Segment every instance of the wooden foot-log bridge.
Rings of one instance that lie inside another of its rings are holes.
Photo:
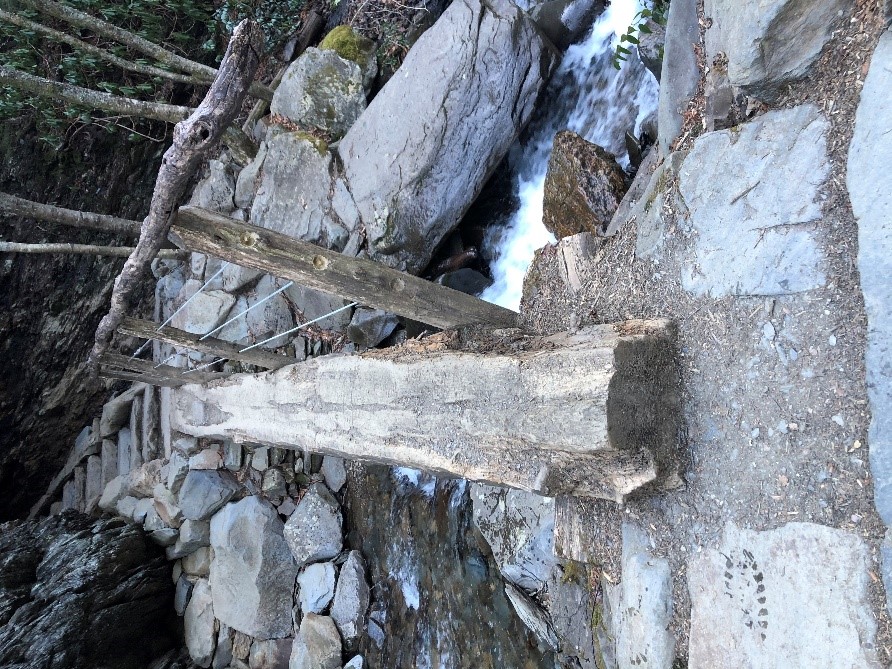
[[[172,387],[171,429],[193,436],[304,450],[370,462],[399,465],[556,496],[598,497],[618,501],[663,477],[676,446],[680,416],[674,326],[665,320],[635,321],[592,327],[548,337],[528,335],[517,329],[516,313],[368,260],[353,258],[200,209],[180,208],[170,238],[187,250],[204,253],[446,330],[441,333],[396,347],[351,355],[332,355],[296,363],[287,357],[253,349],[247,352],[232,343],[128,318],[117,328],[121,334],[157,340],[271,370],[256,374],[190,373],[107,352],[101,359],[101,375]]]

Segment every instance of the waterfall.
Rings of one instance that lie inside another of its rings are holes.
[[[481,295],[483,299],[514,310],[519,309],[523,279],[537,249],[556,240],[542,223],[545,176],[554,137],[561,129],[568,129],[612,152],[625,168],[628,164],[624,138],[625,132],[633,127],[637,137],[641,122],[657,107],[658,83],[636,57],[631,57],[618,71],[611,65],[615,45],[641,7],[637,0],[614,0],[596,22],[585,39],[569,48],[548,86],[541,108],[526,131],[510,150],[508,159],[520,205],[507,226],[492,230],[486,241],[486,248],[495,261],[490,265],[495,283]]]

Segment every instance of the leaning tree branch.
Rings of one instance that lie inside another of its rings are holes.
[[[69,243],[21,243],[0,241],[0,252],[4,252],[28,254],[62,254],[106,256],[126,258],[134,251],[134,247],[107,246]],[[188,251],[176,249],[160,249],[155,257],[162,259],[184,259],[190,255]]]
[[[107,350],[115,331],[125,316],[133,293],[138,287],[148,267],[166,239],[178,205],[192,176],[200,164],[217,144],[238,113],[259,65],[263,40],[262,32],[255,22],[245,19],[236,28],[214,81],[198,108],[185,120],[175,126],[172,146],[165,152],[157,177],[149,212],[142,226],[142,232],[136,247],[125,263],[112,292],[110,309],[97,328],[94,345],[88,363],[93,375],[97,373],[100,356]]]
[[[134,50],[149,56],[158,62],[187,73],[207,84],[211,84],[219,72],[210,67],[177,55],[156,44],[125,30],[91,15],[50,0],[20,0],[24,4],[79,28],[87,30],[104,37],[118,42]],[[267,87],[257,82],[251,82],[249,93],[256,97],[271,101],[273,92]]]
[[[0,212],[21,217],[37,219],[69,226],[115,233],[123,233],[133,237],[138,237],[140,233],[141,222],[95,213],[63,208],[19,198],[0,191]]]

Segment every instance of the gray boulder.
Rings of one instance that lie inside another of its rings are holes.
[[[343,546],[342,531],[342,515],[338,503],[323,483],[313,483],[309,488],[285,526],[284,535],[290,549],[299,566],[313,562],[331,559],[339,554]]]
[[[179,535],[176,543],[168,549],[167,553],[168,559],[173,560],[181,558],[193,553],[202,547],[208,546],[210,542],[210,524],[206,521],[196,521],[186,519],[179,528]]]
[[[529,13],[531,18],[555,46],[562,50],[567,48],[578,39],[591,24],[596,15],[604,9],[604,2],[600,0],[546,0],[530,3]]]
[[[227,341],[242,343],[252,343],[263,340],[292,328],[294,323],[287,299],[283,293],[274,294],[285,282],[270,276],[264,276],[257,284],[256,288],[238,299],[233,312],[238,313],[250,309],[218,332],[216,336]],[[289,340],[286,338],[279,338],[261,346],[270,350],[283,346]]]
[[[302,322],[320,318],[350,303],[347,300],[319,291],[304,287],[298,284],[292,284],[284,293],[291,302],[303,315]],[[352,313],[350,309],[345,309],[320,321],[316,325],[322,329],[326,330],[343,331],[350,322]]]
[[[255,640],[251,646],[248,663],[250,669],[288,669],[289,661],[294,640],[292,636],[283,639],[269,640]]]
[[[505,593],[521,621],[537,636],[540,641],[555,650],[559,648],[560,642],[556,635],[547,612],[536,602],[519,589],[509,582],[505,582]]]
[[[839,667],[880,668],[875,647],[876,625],[869,600],[869,570],[872,566],[867,545],[854,533],[810,523],[791,523],[774,530],[761,532],[742,529],[729,523],[717,548],[705,550],[688,564],[687,574],[692,608],[688,665],[690,669],[778,666],[778,658],[784,658],[782,666],[794,668]]]
[[[751,96],[768,101],[775,99],[785,85],[804,76],[830,38],[833,30],[849,17],[853,4],[850,0],[767,0],[754,5],[732,0],[705,0],[704,13],[713,20],[707,35],[707,53],[712,54],[723,52],[727,55],[729,80],[731,84]]]
[[[437,22],[414,45],[400,69],[401,75],[391,79],[341,141],[338,150],[344,164],[345,176],[368,235],[369,254],[374,260],[415,273],[427,265],[434,248],[459,221],[532,113],[534,104],[554,64],[555,55],[531,21],[511,2],[499,0],[483,4],[477,0],[460,0],[451,4]]]
[[[892,356],[892,283],[892,180],[888,169],[878,168],[892,164],[892,134],[887,130],[892,109],[889,93],[892,88],[892,31],[887,30],[878,43],[863,87],[855,121],[855,128],[848,156],[847,185],[854,213],[858,223],[858,266],[868,323],[866,356],[867,388],[872,417],[868,434],[871,470],[874,480],[874,493],[877,510],[886,524],[892,524],[892,367],[888,364]]]
[[[329,489],[334,492],[338,492],[347,482],[347,474],[343,458],[332,456],[324,456],[320,469],[320,472],[323,476],[326,484]]]
[[[694,48],[700,42],[697,0],[672,0],[668,13],[660,85],[658,116],[658,139],[661,155],[667,156],[674,141],[680,134],[683,123],[683,115],[696,92],[700,77],[700,72]]]
[[[336,572],[334,564],[330,562],[310,564],[300,573],[297,580],[299,587],[299,602],[302,613],[322,613],[328,606],[335,594],[335,588]]]
[[[645,24],[650,31],[649,33],[643,33],[638,34],[639,42],[637,46],[637,53],[642,63],[655,77],[659,82],[661,77],[666,35],[666,27],[652,20],[648,20]]]
[[[191,657],[198,666],[206,668],[210,667],[216,645],[215,614],[209,583],[206,579],[199,579],[194,585],[189,602],[185,609],[184,622],[185,643]]]
[[[235,303],[236,298],[221,290],[204,290],[198,292],[203,284],[196,280],[189,280],[184,285],[178,296],[178,304],[184,303],[187,299],[192,298],[187,308],[179,312],[171,321],[172,326],[190,333],[203,335],[223,323],[230,310]]]
[[[359,347],[371,348],[379,344],[391,334],[399,323],[398,317],[383,310],[362,307],[357,308],[347,329],[347,337]]]
[[[295,638],[289,664],[289,669],[341,669],[342,644],[336,627],[331,618],[310,613],[303,617],[298,634]]]
[[[235,187],[235,182],[228,166],[221,161],[212,159],[208,163],[208,174],[196,185],[188,204],[192,206],[200,207],[225,214],[229,214],[234,209],[233,198]]]
[[[221,621],[241,632],[260,639],[281,638],[290,635],[292,628],[291,613],[293,588],[298,569],[283,537],[284,526],[273,507],[259,497],[250,496],[237,503],[228,505],[212,518],[210,538],[214,556],[210,567],[210,580],[216,615]]]
[[[330,31],[319,44],[319,50],[330,50],[334,51],[345,60],[355,62],[362,70],[363,86],[366,93],[370,92],[377,73],[377,58],[375,42],[358,34],[349,25],[339,25]]]
[[[679,170],[679,190],[690,215],[690,223],[696,234],[694,259],[682,269],[682,286],[694,295],[746,295],[757,296],[790,294],[814,289],[825,284],[824,256],[813,226],[822,216],[818,193],[830,170],[826,150],[827,121],[814,105],[769,112],[734,129],[709,133],[698,138]]]
[[[302,126],[309,126],[325,131],[334,139],[341,139],[366,108],[366,94],[363,85],[363,74],[359,65],[343,58],[334,50],[322,50],[310,47],[289,66],[274,94],[270,109],[273,114],[279,114]]]
[[[193,520],[207,520],[218,510],[223,507],[241,488],[228,472],[201,470],[190,470],[183,483],[178,496],[179,506],[185,518]]]
[[[346,643],[350,644],[359,638],[365,627],[365,619],[370,601],[370,591],[365,574],[365,563],[360,552],[353,549],[341,569],[331,610],[331,616]]]

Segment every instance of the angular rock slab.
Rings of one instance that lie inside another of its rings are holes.
[[[303,618],[293,645],[288,669],[340,669],[341,663],[342,646],[340,637],[334,623],[331,618],[310,613]]]
[[[708,52],[711,56],[719,52],[727,54],[729,80],[732,85],[759,99],[771,100],[778,95],[786,84],[804,76],[830,38],[833,30],[850,15],[853,4],[850,0],[763,0],[757,3],[748,3],[737,0],[705,0],[704,13],[713,21],[706,38]]]
[[[667,156],[674,141],[680,135],[683,124],[683,115],[696,92],[700,76],[700,72],[694,47],[699,43],[699,33],[697,0],[673,0],[668,11],[660,84],[658,115],[658,140],[661,156]]]
[[[425,32],[410,50],[398,74],[389,81],[341,141],[338,151],[343,159],[346,179],[368,234],[370,257],[390,266],[416,273],[426,266],[433,250],[463,215],[530,116],[556,58],[532,22],[514,5],[506,0],[482,3],[477,0],[460,0],[451,4],[434,26]]]
[[[682,286],[692,294],[718,297],[729,295],[760,296],[789,294],[811,290],[825,285],[824,258],[814,228],[822,216],[818,193],[829,172],[829,163],[826,151],[827,121],[814,105],[803,105],[795,108],[770,112],[734,129],[709,133],[698,138],[680,169],[679,190],[690,215],[690,223],[696,235],[693,263],[682,268]]]
[[[206,579],[199,579],[194,585],[191,596],[185,610],[184,621],[185,643],[191,657],[198,666],[206,668],[211,665],[216,644],[215,613],[210,588]]]
[[[210,539],[214,554],[210,570],[210,582],[216,616],[227,625],[258,639],[284,638],[292,633],[292,594],[298,569],[283,536],[284,525],[273,507],[259,497],[251,496],[236,503],[227,505],[212,518]]]
[[[760,532],[741,529],[729,522],[718,550],[707,550],[688,564],[687,574],[692,607],[688,669],[784,667],[788,669],[879,669],[873,644],[876,628],[868,598],[868,548],[855,534],[811,523],[791,523],[775,530]]]
[[[343,544],[342,533],[342,516],[339,504],[325,486],[320,483],[315,483],[310,486],[285,526],[285,539],[295,559],[300,566],[313,562],[334,558],[340,553]]]
[[[868,323],[866,358],[867,386],[872,416],[868,434],[871,469],[874,479],[875,502],[879,513],[887,525],[892,524],[892,366],[888,363],[892,356],[892,213],[892,179],[886,167],[892,163],[892,133],[890,127],[892,108],[889,92],[892,88],[892,31],[887,30],[878,43],[863,87],[855,121],[855,129],[848,156],[847,185],[854,213],[858,223],[858,266]]]
[[[359,551],[353,550],[349,554],[347,559],[341,568],[333,603],[331,609],[331,615],[344,641],[350,643],[359,638],[365,627],[365,620],[370,601],[370,589],[366,580],[364,559]]]
[[[334,564],[330,562],[309,564],[298,576],[299,594],[299,600],[302,613],[321,613],[326,609],[333,598],[335,593],[336,572]]]
[[[192,520],[207,520],[239,491],[240,487],[231,475],[219,471],[199,470],[190,470],[187,475],[181,487],[178,498],[180,508],[185,518]]]

